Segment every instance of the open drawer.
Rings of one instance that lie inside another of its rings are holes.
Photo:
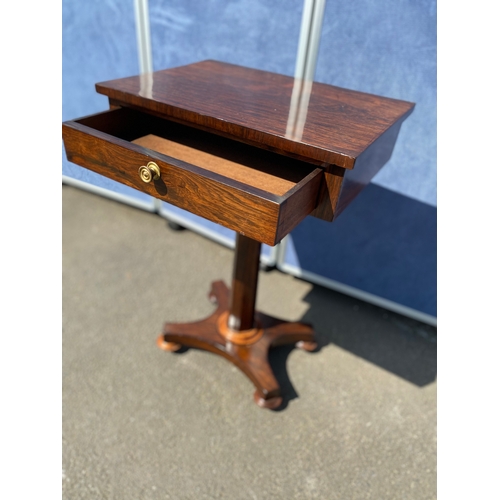
[[[125,107],[63,123],[63,138],[68,160],[124,184],[272,246],[276,244],[316,207],[323,171],[313,165],[148,114]],[[157,178],[147,182],[149,174]]]

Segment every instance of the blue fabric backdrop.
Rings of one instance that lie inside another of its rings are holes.
[[[327,0],[315,79],[325,83],[414,102],[416,106],[413,113],[403,124],[391,159],[353,203],[332,225],[308,218],[292,232],[284,261],[288,265],[368,292],[433,316],[437,313],[436,290],[436,1],[385,0],[377,2],[369,0],[352,0],[348,2]]]
[[[308,217],[292,233],[283,262],[288,266],[349,285],[432,315],[436,314],[436,3],[430,0],[335,1],[327,0],[315,79],[322,82],[415,102],[417,107],[402,127],[392,159],[333,225]],[[294,73],[303,5],[302,0],[205,0],[149,0],[153,61],[154,71],[210,58],[290,75]],[[133,75],[139,73],[133,3],[116,0],[98,1],[64,0],[63,8],[63,121],[107,109],[107,99],[95,92],[95,82]],[[63,174],[140,199],[150,199],[145,195],[67,162],[63,155]],[[216,232],[231,238],[233,233],[187,213],[179,212]]]

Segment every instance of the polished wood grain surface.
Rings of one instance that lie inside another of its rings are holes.
[[[209,60],[181,67],[96,84],[97,91],[109,97],[113,102],[135,107],[220,133],[253,145],[297,156],[307,161],[322,162],[350,169],[354,168],[356,160],[375,141],[401,119],[407,116],[414,107],[412,103],[345,89],[316,82],[299,87],[307,94],[300,102],[307,102],[307,108],[297,115],[303,123],[294,125],[295,132],[290,132],[290,120],[295,102],[292,95],[297,83],[294,78],[277,74]]]
[[[262,150],[239,144],[235,149],[233,141],[128,109],[122,108],[63,123],[63,137],[68,159],[74,163],[234,230],[273,247],[316,207],[323,172],[320,168]],[[138,175],[138,168],[150,161],[157,162],[161,172],[160,180],[145,184]],[[179,153],[180,157],[170,156],[136,143],[146,141],[149,146],[166,138],[160,149],[170,153]],[[246,180],[244,174],[250,166],[254,167]],[[219,158],[221,165],[214,167],[215,157]],[[198,165],[185,161],[195,159]],[[208,162],[205,169],[204,160]]]
[[[335,217],[341,214],[354,199],[368,184],[376,174],[387,162],[391,157],[403,119],[400,119],[387,133],[379,137],[357,160],[357,167],[353,170],[345,170],[344,178],[342,183],[337,205],[335,211]]]
[[[316,349],[315,334],[313,328],[307,323],[285,321],[257,311],[255,315],[256,331],[244,331],[233,333],[229,338],[226,322],[230,305],[230,291],[223,281],[215,281],[212,285],[209,295],[210,300],[218,305],[216,310],[207,318],[191,323],[166,323],[161,334],[157,340],[158,347],[166,351],[176,350],[179,346],[205,350],[224,357],[240,369],[251,381],[255,385],[254,402],[262,408],[275,409],[279,408],[282,402],[281,389],[270,364],[268,355],[271,348],[289,344],[294,344],[303,350],[312,351]],[[246,338],[249,332],[248,341],[236,342],[231,340],[236,334]]]
[[[237,233],[236,238],[235,256],[233,264],[233,276],[228,321],[228,326],[233,330],[248,330],[254,328],[255,308],[261,245],[260,242]]]

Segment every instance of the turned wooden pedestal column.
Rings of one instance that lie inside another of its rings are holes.
[[[183,346],[203,349],[222,356],[236,365],[255,385],[254,401],[261,407],[275,409],[281,405],[282,399],[279,385],[269,364],[268,353],[270,348],[278,345],[295,344],[300,348],[311,351],[315,349],[314,332],[311,326],[304,323],[284,321],[264,314],[255,310],[261,243],[238,233],[236,243],[232,285],[231,291],[223,281],[214,281],[208,298],[217,304],[217,309],[208,317],[198,322],[190,323],[167,323],[157,342],[159,347],[168,351],[177,351]]]

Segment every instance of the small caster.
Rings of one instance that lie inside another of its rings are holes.
[[[268,265],[261,262],[260,264],[259,262],[259,267],[260,271],[267,273],[274,269],[276,267],[272,265]]]
[[[181,231],[187,229],[177,223],[170,220],[168,220],[167,223],[169,228],[174,231]]]

